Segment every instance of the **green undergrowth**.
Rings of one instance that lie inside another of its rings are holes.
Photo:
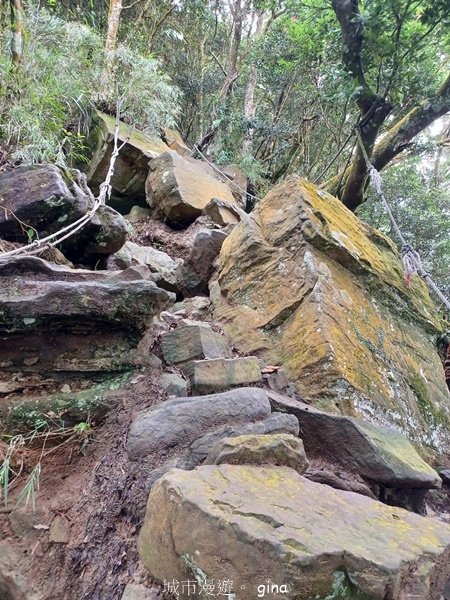
[[[117,389],[123,385],[130,376],[130,371],[120,376],[104,380],[88,389],[73,393],[62,393],[44,397],[27,399],[11,405],[0,412],[0,425],[3,432],[0,436],[0,501],[7,512],[12,512],[21,506],[30,507],[35,511],[36,497],[39,487],[43,460],[50,454],[69,447],[71,452],[83,453],[88,445],[93,441],[96,429],[108,411],[107,392]],[[25,470],[23,459],[24,451],[31,448],[33,457],[38,451],[38,456],[31,469]],[[14,492],[14,502],[10,501],[11,492]]]

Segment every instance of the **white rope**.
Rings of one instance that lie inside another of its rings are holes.
[[[436,295],[450,312],[450,302],[447,298],[434,282],[431,276],[424,268],[419,253],[410,245],[406,241],[397,223],[384,194],[382,178],[379,173],[370,161],[368,156],[360,134],[359,128],[356,126],[355,131],[358,142],[369,173],[371,183],[379,197],[389,217],[393,229],[402,246],[402,262],[404,268],[406,283],[409,288],[411,276],[416,274],[423,278]]]
[[[6,252],[0,253],[0,260],[25,253],[28,254],[36,254],[41,252],[47,248],[56,246],[74,234],[78,231],[93,218],[100,206],[105,205],[111,194],[111,181],[114,171],[115,162],[120,151],[128,141],[127,137],[120,146],[118,146],[120,113],[121,101],[117,101],[116,121],[114,137],[114,147],[105,181],[100,186],[98,197],[95,199],[93,207],[84,215],[72,223],[54,233],[49,235],[44,238],[38,239],[25,246]]]
[[[193,150],[191,150],[191,155],[197,152],[207,164],[208,164],[217,172],[225,178],[236,188],[244,194],[257,201],[261,201],[260,198],[248,192],[241,187],[236,183],[235,183],[231,177],[224,173],[201,152],[199,148],[195,145]]]

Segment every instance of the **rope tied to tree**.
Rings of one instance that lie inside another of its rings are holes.
[[[405,239],[398,225],[384,194],[383,187],[383,182],[380,174],[370,161],[360,133],[360,129],[358,125],[355,129],[356,137],[369,174],[371,184],[379,197],[384,208],[390,220],[391,226],[395,233],[401,244],[402,263],[405,275],[405,282],[407,287],[410,287],[412,274],[416,274],[426,281],[428,285],[444,305],[450,312],[450,301],[437,286],[428,272],[424,269],[420,255]]]

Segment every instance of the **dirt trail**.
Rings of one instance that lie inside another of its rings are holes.
[[[145,488],[145,475],[137,473],[131,474],[126,452],[126,442],[129,425],[137,412],[163,400],[164,392],[154,384],[159,372],[153,369],[135,375],[123,389],[108,394],[107,401],[111,403],[111,409],[104,424],[97,429],[83,456],[78,454],[75,448],[61,448],[43,459],[39,491],[36,500],[36,513],[33,523],[38,519],[37,528],[29,527],[25,511],[19,511],[15,516],[0,514],[0,533],[2,540],[10,540],[19,557],[18,571],[24,573],[46,600],[120,600],[125,584],[133,580],[153,586],[149,577],[139,567],[136,540],[144,515],[148,492]],[[50,543],[48,527],[58,515],[67,526],[68,543]],[[30,468],[40,452],[27,450],[27,462]],[[18,531],[17,521],[27,529],[26,533],[18,536],[14,531]]]

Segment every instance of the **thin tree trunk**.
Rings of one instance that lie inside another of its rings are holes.
[[[202,138],[204,131],[204,99],[205,77],[206,70],[205,53],[206,36],[201,39],[200,44],[200,82],[198,99],[199,113],[198,117],[199,129],[198,137]]]
[[[106,40],[105,43],[105,48],[107,55],[108,69],[113,66],[113,55],[117,46],[117,40],[120,22],[120,19],[123,6],[123,0],[110,0],[109,5]]]
[[[227,99],[238,76],[238,60],[241,41],[244,18],[248,0],[236,0],[233,9],[233,30],[230,43],[227,73],[221,89],[216,103],[216,107],[211,116],[212,125],[196,145],[202,151],[206,150],[216,136],[219,130],[219,126],[215,123],[220,109],[225,105]]]
[[[254,127],[252,123],[256,113],[255,93],[258,79],[258,69],[256,63],[252,60],[250,67],[250,72],[245,92],[244,103],[244,115],[246,123],[246,132],[243,144],[243,155],[252,155],[252,151],[254,132]],[[257,14],[256,30],[254,36],[256,42],[264,30],[264,10],[259,10]]]
[[[11,29],[12,33],[11,44],[11,57],[12,63],[16,68],[22,63],[23,48],[24,26],[24,13],[22,0],[10,0],[11,16]]]

